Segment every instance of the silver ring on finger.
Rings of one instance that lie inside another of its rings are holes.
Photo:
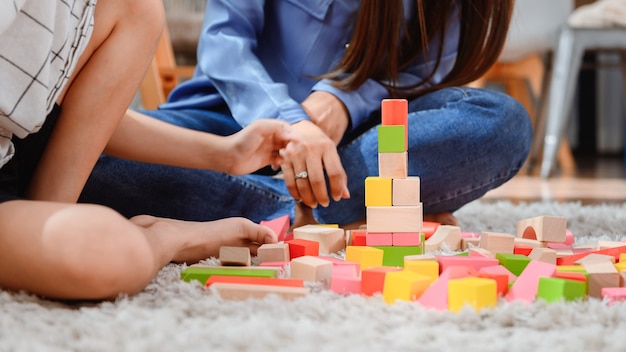
[[[296,174],[295,175],[295,179],[304,179],[308,178],[308,172],[306,171],[302,171]]]

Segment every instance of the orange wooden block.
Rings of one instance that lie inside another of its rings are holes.
[[[557,271],[554,275],[555,278],[559,278],[566,279],[583,282],[587,282],[587,276],[582,272],[569,272]]]
[[[290,260],[300,257],[305,256],[319,256],[319,242],[302,239],[293,239],[285,242],[289,245]]]
[[[427,221],[423,221],[422,224],[422,231],[425,235],[426,239],[430,238],[436,231],[437,229],[440,225],[440,223],[436,222]]]
[[[513,254],[520,254],[522,255],[529,256],[533,249],[534,248],[526,247],[514,247]]]
[[[271,278],[257,277],[224,276],[223,276],[216,275],[209,277],[205,285],[208,287],[215,283],[235,283],[255,285],[287,286],[290,287],[304,287],[304,280],[300,279]]]
[[[366,269],[361,272],[361,291],[363,295],[370,296],[383,292],[385,276],[388,272],[401,271],[403,268],[393,267],[389,267],[382,266],[378,267],[373,267]]]
[[[350,245],[355,246],[366,246],[366,236],[367,232],[366,231],[358,230],[352,230],[351,235],[351,237],[352,241]]]
[[[504,274],[499,274],[483,272],[479,272],[477,276],[483,278],[487,278],[491,279],[495,281],[497,286],[497,294],[500,296],[505,296],[508,291],[509,279],[508,275]]]
[[[557,265],[574,265],[576,261],[587,256],[592,253],[599,254],[609,255],[613,256],[617,261],[621,254],[626,252],[626,242],[625,245],[621,247],[617,247],[594,251],[588,251],[581,253],[570,255],[563,257],[557,258]]]

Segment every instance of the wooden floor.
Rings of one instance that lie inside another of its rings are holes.
[[[482,199],[486,200],[509,200],[515,202],[542,201],[580,201],[584,204],[611,203],[621,203],[626,201],[626,183],[624,157],[620,156],[576,156],[576,169],[571,172],[565,172],[557,169],[552,177],[545,179],[530,175],[526,172],[521,173],[502,186],[486,194]]]

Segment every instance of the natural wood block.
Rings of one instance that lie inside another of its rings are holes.
[[[378,233],[368,232],[366,236],[366,245],[369,246],[392,246],[393,244],[393,240],[392,233]]]
[[[298,239],[294,238],[294,239],[285,242],[289,247],[290,259],[292,260],[295,258],[303,256],[318,256],[320,253],[319,246],[320,248],[320,242],[303,239]]]
[[[403,271],[390,272],[386,274],[383,290],[383,299],[389,304],[395,303],[397,300],[406,301],[416,301],[424,291],[429,287],[431,282],[429,277],[427,276],[410,271],[402,270]]]
[[[440,225],[432,236],[425,241],[426,247],[427,252],[433,251],[441,249],[442,244],[443,245],[447,246],[449,250],[455,251],[460,249],[461,243],[461,228],[457,226],[445,225]]]
[[[408,260],[404,259],[404,269],[406,270],[413,271],[420,274],[424,275],[430,278],[431,282],[432,283],[438,279],[439,273],[439,263],[436,261],[414,260]]]
[[[506,296],[507,301],[520,300],[529,303],[535,300],[538,288],[539,278],[544,277],[553,277],[557,269],[555,265],[537,261],[531,261],[518,277],[510,288]]]
[[[264,277],[273,278],[277,277],[277,270],[272,268],[239,267],[234,267],[192,266],[185,269],[181,272],[181,280],[188,282],[195,280],[204,285],[209,278],[214,275],[227,276],[243,276]]]
[[[259,264],[267,262],[286,262],[290,261],[289,246],[287,243],[277,243],[275,244],[264,244],[260,246],[257,250],[257,257]]]
[[[406,151],[406,131],[404,125],[377,125],[378,141],[378,153],[400,153]]]
[[[542,299],[548,302],[569,301],[584,300],[586,293],[586,284],[583,282],[561,278],[545,277],[541,277],[538,284],[537,297],[538,299]]]
[[[362,294],[366,296],[372,296],[379,293],[383,293],[384,282],[386,274],[390,272],[400,271],[403,269],[396,267],[379,266],[377,267],[372,267],[361,271],[361,284]]]
[[[276,233],[278,237],[278,241],[284,241],[290,226],[290,218],[289,214],[270,220],[262,220],[259,224],[270,228]]]
[[[623,270],[619,272],[620,278],[620,287],[622,287],[626,286],[626,270]]]
[[[251,256],[250,249],[247,247],[221,246],[219,252],[219,258],[221,265],[226,266],[251,266]]]
[[[470,248],[475,248],[479,247],[480,239],[481,238],[463,238],[462,236],[461,241],[461,250],[466,250]]]
[[[518,237],[514,237],[514,246],[517,247],[539,248],[545,248],[547,243],[531,239],[524,238]]]
[[[497,303],[497,284],[493,279],[472,277],[456,279],[448,281],[448,309],[455,312],[460,312],[462,308],[469,306],[477,312],[481,311],[482,309],[495,307]]]
[[[610,248],[614,248],[624,246],[626,243],[619,241],[597,241],[597,249],[600,250]]]
[[[391,233],[396,232],[421,232],[422,218],[422,204],[415,206],[402,206],[380,207],[367,207],[366,210],[367,232],[373,232],[383,233],[387,232]]]
[[[408,101],[405,99],[383,99],[381,102],[381,125],[401,125],[405,126],[405,150],[408,150]]]
[[[399,179],[408,177],[408,156],[407,152],[403,152],[399,153],[378,153],[378,162],[379,176],[385,178]]]
[[[620,277],[619,273],[613,264],[609,261],[592,261],[583,262],[582,265],[588,273],[588,288],[589,296],[602,299],[602,289],[608,287],[620,287]]]
[[[608,248],[600,250],[568,255],[563,257],[557,257],[557,265],[572,265],[578,260],[593,253],[597,254],[601,254],[610,255],[617,259],[619,258],[621,253],[626,253],[626,242],[625,245],[620,247]]]
[[[584,263],[601,262],[608,262],[612,264],[616,263],[615,262],[615,258],[613,256],[601,254],[593,253],[590,254],[576,261],[575,262],[576,265],[583,265]]]
[[[486,232],[482,232],[480,236],[480,247],[489,251],[490,252],[495,254],[500,253],[507,253],[512,254],[514,249],[514,236],[509,234],[504,233]]]
[[[535,260],[545,262],[545,263],[556,264],[556,251],[552,249],[548,248],[533,248],[528,256],[531,260]]]
[[[374,248],[381,249],[384,253],[382,265],[389,266],[404,267],[404,258],[407,256],[421,254],[424,252],[421,246],[375,246]]]
[[[533,239],[544,242],[566,242],[566,220],[564,217],[550,216],[540,216],[537,217],[521,220],[517,222],[517,237],[520,237],[529,239]]]
[[[420,178],[415,176],[409,176],[406,178],[397,178],[393,179],[392,184],[392,205],[397,206],[408,206],[419,205],[421,204],[420,193]]]
[[[298,278],[308,282],[322,282],[325,288],[329,287],[331,279],[333,267],[333,263],[329,261],[317,257],[309,256],[304,256],[293,259],[291,262],[291,278]]]
[[[292,300],[306,295],[310,292],[310,288],[306,287],[292,287],[284,286],[262,285],[256,285],[233,283],[216,283],[211,285],[210,289],[218,294],[223,300],[236,300],[261,299],[269,295],[276,295],[285,300]]]
[[[315,225],[305,225],[293,229],[293,233],[294,239],[301,239],[318,242],[319,244],[319,254],[329,254],[338,252],[345,249],[346,243],[345,231],[340,228]]]
[[[346,261],[352,262],[359,263],[362,271],[371,267],[375,267],[382,266],[383,261],[384,251],[376,248],[363,246],[348,246],[346,249],[346,256],[345,254]]]
[[[304,287],[304,280],[300,279],[282,278],[251,277],[237,276],[226,276],[212,275],[206,282],[205,286],[208,287],[216,283],[234,283],[254,285],[286,286],[291,287]]]
[[[392,235],[392,246],[417,246],[421,245],[421,237],[420,233],[416,232],[393,232]]]
[[[370,176],[365,179],[365,207],[374,206],[391,206],[392,204],[393,193],[392,190],[393,180],[390,178],[386,178],[374,176]]]

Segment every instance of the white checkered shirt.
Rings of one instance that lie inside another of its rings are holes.
[[[0,168],[13,156],[14,150],[11,140],[13,134],[21,139],[40,129],[72,72],[80,55],[89,41],[93,28],[93,18],[96,0],[0,0]]]

